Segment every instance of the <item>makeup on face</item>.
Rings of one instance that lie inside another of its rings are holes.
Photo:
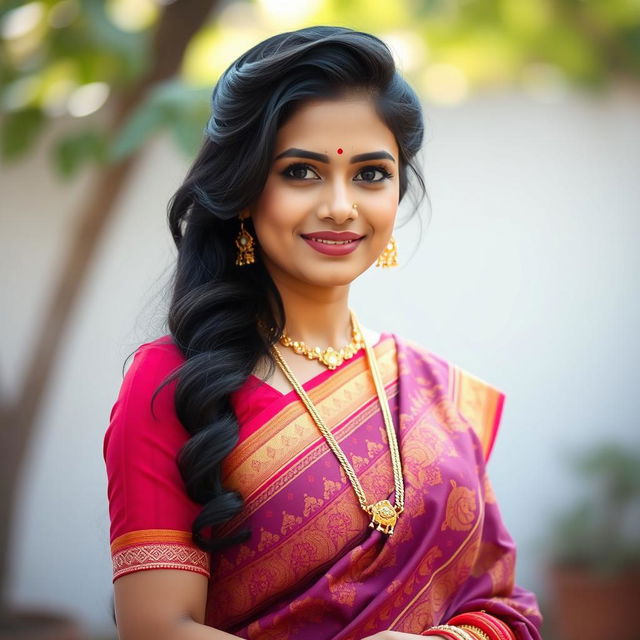
[[[376,112],[375,106],[368,100],[341,99],[310,101],[301,105],[278,131],[271,170],[262,193],[251,212],[264,260],[273,273],[285,274],[307,282],[344,282],[350,273],[354,278],[371,265],[382,250],[392,228],[398,203],[398,184],[399,160],[398,145],[392,133]],[[325,265],[329,270],[317,270]]]
[[[319,238],[319,234],[301,235],[307,244],[317,251],[324,254],[334,256],[339,256],[346,255],[353,252],[363,240],[365,236],[361,236],[357,239],[353,240],[330,241]]]
[[[291,157],[301,158],[313,160],[325,164],[329,164],[330,160],[328,155],[309,150],[292,147],[280,153],[273,159],[276,161],[282,158]],[[390,160],[395,164],[396,160],[392,154],[384,150],[379,150],[355,155],[350,158],[350,163],[352,164],[369,161],[378,160]],[[344,151],[340,148],[337,152],[340,154]]]
[[[323,254],[337,257],[347,255],[355,251],[365,237],[364,235],[348,232],[321,231],[301,235],[307,244],[316,251]],[[357,175],[362,176],[359,180],[353,179],[357,182],[368,183],[374,185],[390,178],[391,174],[385,166],[381,165],[363,166]],[[328,155],[315,151],[292,147],[280,153],[276,156],[275,160],[289,157],[293,158],[306,159],[323,164],[329,164],[330,160]],[[294,180],[306,181],[320,179],[313,168],[303,164],[290,165],[284,170],[283,175]],[[379,160],[395,162],[393,155],[384,150],[356,154],[350,158],[350,164],[355,164]],[[344,149],[340,146],[335,152],[339,155],[344,154]],[[292,170],[304,174],[296,176],[291,175]],[[357,211],[357,204],[353,203],[353,209]],[[306,177],[310,172],[312,177]]]

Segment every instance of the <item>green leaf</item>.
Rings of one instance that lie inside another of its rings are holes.
[[[187,87],[181,82],[173,79],[163,83],[154,89],[140,107],[136,110],[118,133],[109,150],[109,160],[115,162],[122,160],[138,150],[154,136],[166,129],[171,130],[180,149],[191,155],[197,148],[202,138],[208,112],[209,89],[195,89]]]
[[[172,127],[172,131],[173,137],[180,151],[191,159],[196,154],[203,140],[203,124],[199,121],[183,118],[175,121]]]
[[[94,129],[88,129],[63,137],[56,142],[53,149],[54,164],[60,175],[67,179],[75,175],[82,166],[92,162],[102,163],[106,160],[107,152],[107,144],[103,133]]]
[[[148,58],[150,35],[149,30],[133,33],[124,31],[115,25],[108,17],[103,0],[81,0],[81,13],[86,23],[86,34],[93,47],[106,52],[109,57],[116,57],[121,65],[121,72],[129,81],[142,74],[147,67],[149,62]]]
[[[136,110],[118,133],[108,148],[108,161],[113,162],[118,162],[133,154],[157,133],[161,131],[168,120],[168,116],[162,104],[150,99],[144,103]]]
[[[0,151],[4,160],[14,161],[31,149],[43,127],[45,120],[42,110],[36,107],[29,107],[16,111],[10,112],[3,117],[0,130]]]

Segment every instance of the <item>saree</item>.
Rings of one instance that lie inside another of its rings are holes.
[[[501,418],[505,393],[419,345],[392,333],[383,333],[373,348],[388,398],[399,445],[405,488],[405,505],[391,537],[369,526],[370,517],[361,509],[349,480],[294,389],[284,394],[252,375],[230,398],[240,426],[239,441],[222,465],[223,486],[240,491],[246,506],[218,532],[223,535],[249,527],[250,540],[214,554],[204,553],[191,540],[191,522],[202,507],[187,498],[174,459],[189,436],[176,418],[169,385],[159,393],[155,419],[147,407],[151,394],[164,377],[183,362],[169,335],[140,347],[126,375],[105,436],[104,455],[108,473],[113,579],[141,569],[174,568],[198,572],[209,578],[205,624],[249,640],[357,640],[387,629],[417,634],[464,611],[486,611],[507,623],[519,640],[540,640],[541,617],[535,595],[515,583],[516,547],[504,524],[486,468]],[[385,427],[366,355],[362,350],[334,370],[326,370],[302,384],[349,459],[370,503],[395,497],[392,467]]]

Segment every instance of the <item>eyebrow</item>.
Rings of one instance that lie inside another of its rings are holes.
[[[286,157],[293,157],[310,159],[327,164],[329,163],[329,157],[328,155],[302,149],[298,148],[289,148],[276,156],[275,160]],[[355,163],[373,160],[387,159],[395,162],[395,158],[389,153],[385,151],[376,151],[355,155],[350,158],[350,163]]]

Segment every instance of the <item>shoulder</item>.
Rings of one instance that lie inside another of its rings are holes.
[[[157,387],[164,379],[181,367],[185,360],[184,356],[173,340],[171,335],[165,335],[138,346],[125,362],[126,368],[121,384],[120,395],[121,396],[135,386],[139,394],[144,389]]]
[[[156,430],[158,422],[164,425],[177,425],[174,402],[175,378],[162,385],[168,377],[180,368],[185,359],[171,337],[167,335],[142,344],[135,350],[123,377],[109,416],[110,423],[106,435],[107,442],[117,430],[129,433],[139,433],[144,430]]]
[[[133,358],[129,366],[125,375],[142,374],[149,377],[154,377],[158,375],[163,374],[175,369],[184,363],[185,359],[182,353],[174,341],[171,335],[167,334],[138,346],[133,354]]]
[[[396,335],[395,339],[398,346],[398,355],[405,360],[405,367],[415,375],[427,377],[440,386],[449,402],[453,404],[465,421],[472,427],[482,444],[485,455],[485,460],[489,458],[501,420],[506,394],[500,387],[477,374],[471,372],[441,355],[433,352],[416,342]]]

